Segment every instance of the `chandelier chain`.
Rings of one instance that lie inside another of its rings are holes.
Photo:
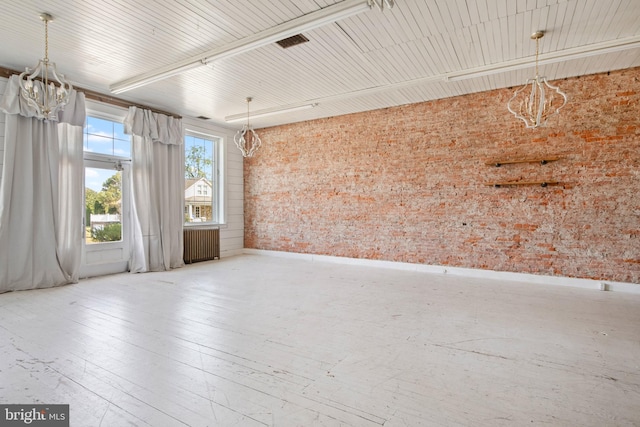
[[[246,98],[247,106],[247,125],[249,128],[250,124],[250,105],[249,105],[252,99],[253,98],[250,97]]]
[[[45,18],[43,18],[45,25],[45,53],[44,58],[45,62],[48,61],[48,42],[49,44],[48,37],[48,25],[49,19]]]
[[[540,37],[536,38],[536,42],[535,67],[535,73],[536,79],[539,75],[538,65],[539,51],[539,43]]]

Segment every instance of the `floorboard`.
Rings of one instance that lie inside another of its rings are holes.
[[[2,403],[69,403],[71,426],[495,426],[529,425],[640,426],[640,296],[636,295],[453,276],[247,255],[187,266],[165,273],[123,274],[83,280],[78,284],[49,289],[0,294],[0,399]]]

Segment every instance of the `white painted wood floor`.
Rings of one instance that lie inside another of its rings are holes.
[[[190,266],[167,273],[125,274],[85,280],[78,284],[51,289],[0,294],[0,401],[4,403],[70,403],[71,426],[426,426],[636,426],[640,425],[640,295],[475,279],[375,268],[246,255]]]

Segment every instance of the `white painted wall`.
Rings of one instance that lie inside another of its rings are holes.
[[[201,133],[223,137],[223,162],[225,166],[226,173],[224,182],[226,197],[224,201],[225,205],[225,223],[220,226],[220,241],[221,257],[230,256],[242,253],[244,246],[244,220],[243,197],[243,157],[234,144],[233,137],[237,130],[221,127],[206,121],[194,118],[184,117],[183,121],[185,129]]]

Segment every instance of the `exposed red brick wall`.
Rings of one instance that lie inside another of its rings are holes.
[[[640,68],[570,79],[557,82],[569,96],[569,102],[545,129],[528,130],[505,109],[512,90],[506,89],[264,129],[260,133],[263,144],[256,157],[245,160],[245,247],[252,248],[362,258],[640,283]],[[493,188],[484,184],[501,180],[558,180],[561,185],[548,187],[530,186]],[[484,162],[499,159],[548,157],[557,156],[562,159],[545,165],[531,164],[488,166]]]

